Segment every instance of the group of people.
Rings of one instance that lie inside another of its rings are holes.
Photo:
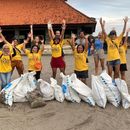
[[[92,35],[85,35],[83,31],[80,32],[79,37],[76,37],[76,35],[72,34],[71,39],[72,40],[68,41],[72,49],[74,57],[74,72],[77,76],[82,82],[86,83],[86,79],[88,78],[88,69],[89,71],[88,62],[88,51],[92,51],[91,52],[94,58],[95,68],[95,75],[99,75],[99,62],[101,63],[101,67],[103,71],[105,68],[105,57],[103,48],[105,40],[107,44],[107,62],[106,64],[108,69],[108,73],[114,80],[114,78],[118,78],[121,73],[121,79],[125,80],[125,71],[127,71],[127,66],[126,55],[127,45],[128,33],[130,32],[130,28],[129,27],[126,31],[126,27],[128,20],[127,16],[124,19],[124,25],[122,33],[118,37],[115,30],[113,30],[108,34],[106,34],[105,29],[105,21],[101,19],[100,18],[101,31],[95,39]],[[31,24],[30,28],[30,32],[27,37],[22,44],[19,44],[17,39],[16,38],[12,40],[12,43],[9,43],[5,38],[2,33],[2,31],[0,28],[0,36],[5,44],[3,46],[1,51],[0,52],[0,73],[1,87],[3,88],[10,82],[13,71],[16,67],[20,77],[24,72],[24,65],[22,59],[22,51],[27,55],[28,59],[28,72],[35,71],[36,73],[35,77],[37,80],[40,78],[40,74],[42,70],[42,64],[41,59],[44,49],[44,39],[40,39],[40,37],[39,36],[33,37],[33,27]],[[59,68],[61,72],[65,73],[66,64],[65,64],[63,48],[64,42],[64,35],[66,27],[66,22],[64,19],[62,22],[62,30],[61,32],[57,30],[55,33],[53,30],[51,21],[48,22],[48,32],[50,40],[50,44],[52,51],[52,56],[50,64],[52,69],[52,77],[56,79],[57,69]],[[26,45],[28,44],[31,39],[31,46],[30,50],[26,49]],[[125,37],[123,37],[123,36],[125,32],[127,33]],[[114,72],[114,76],[113,78],[112,72]]]

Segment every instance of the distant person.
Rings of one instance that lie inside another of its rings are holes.
[[[38,35],[34,37],[33,30],[33,25],[30,25],[31,39],[31,46],[36,45],[40,48],[42,45],[42,43],[45,43],[44,38],[40,35]]]
[[[109,36],[106,35],[108,34],[106,34],[104,26],[105,26],[105,21],[102,21],[102,18],[100,18],[100,22],[103,34],[104,34],[105,39],[107,43],[108,48],[107,49],[107,60],[108,74],[112,77],[113,66],[114,68],[115,66],[114,77],[114,78],[118,78],[119,76],[120,64],[120,60],[119,47],[121,42],[126,29],[126,26],[128,21],[128,17],[125,17],[124,20],[124,25],[123,30],[119,37],[118,38],[115,30],[112,30],[109,34]]]
[[[100,62],[102,70],[106,69],[105,68],[104,63],[105,57],[103,47],[104,42],[104,38],[102,32],[100,32],[99,31],[98,36],[95,40],[93,46],[94,50],[93,51],[94,60],[95,66],[95,75],[98,75],[99,69],[99,62]]]

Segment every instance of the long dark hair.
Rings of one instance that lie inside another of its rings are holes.
[[[85,47],[83,46],[85,45],[80,44],[78,45],[77,46],[77,53],[78,51],[78,47],[81,46],[82,46],[84,52]]]
[[[32,51],[34,47],[37,47],[37,54],[40,48],[38,47],[40,46],[34,45],[33,45],[30,50],[30,53],[34,53]]]

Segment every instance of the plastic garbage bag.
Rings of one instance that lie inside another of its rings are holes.
[[[5,104],[9,104],[7,105],[12,106],[13,102],[23,102],[27,101],[26,96],[27,92],[31,92],[32,91],[36,88],[34,74],[35,76],[35,72],[29,72],[31,73],[26,73],[22,75],[22,76],[15,80],[11,82],[3,89],[2,89],[1,93],[4,93],[5,100]]]
[[[78,93],[80,98],[84,101],[88,103],[90,104],[88,105],[95,106],[95,101],[93,99],[92,94],[92,90],[90,88],[77,78],[76,74],[73,73],[70,77],[72,84],[72,88]]]
[[[92,92],[94,99],[98,106],[103,107],[101,108],[105,108],[107,101],[107,100],[104,88],[97,76],[92,75],[92,82],[91,80],[92,84],[91,82],[92,86]]]
[[[41,79],[38,80],[38,81],[40,84],[40,90],[42,94],[45,101],[53,100],[54,98],[54,90],[48,82],[44,81]]]
[[[66,76],[62,73],[59,75],[61,76],[63,80],[62,81],[62,88],[64,95],[66,99],[67,100],[73,102],[81,103],[80,102],[81,100],[78,94],[72,87],[71,79],[69,75],[66,75]]]
[[[119,91],[116,85],[115,87],[112,82],[112,78],[105,72],[107,71],[103,71],[100,75],[99,78],[102,83],[104,87],[104,88],[108,101],[114,105],[116,107],[118,107],[120,104],[121,100],[121,96]]]
[[[121,94],[122,100],[122,106],[126,109],[128,109],[130,106],[130,94],[128,93],[128,89],[127,85],[125,81],[119,78],[118,78],[116,79],[115,80],[116,84]]]
[[[33,91],[35,88],[36,90],[37,85],[36,87],[36,80],[34,76],[36,73],[34,72],[29,72],[31,73],[26,73],[21,76],[22,78],[18,85],[17,84],[17,88],[16,86],[13,92],[13,98],[14,102],[24,102],[28,101],[26,97],[27,93]]]
[[[57,85],[57,81],[53,78],[50,78],[51,83],[51,87],[55,88],[54,89],[54,95],[56,100],[60,102],[63,102],[64,100],[64,96],[61,86]]]

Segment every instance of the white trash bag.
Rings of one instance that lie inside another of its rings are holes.
[[[24,102],[28,101],[26,97],[28,92],[31,92],[36,89],[37,85],[36,87],[36,80],[34,76],[36,73],[37,72],[29,72],[31,73],[26,73],[21,76],[22,78],[18,85],[16,85],[18,86],[14,88],[13,94],[13,98],[14,102]]]
[[[7,105],[12,106],[13,102],[24,102],[28,100],[26,98],[27,92],[31,92],[32,91],[36,88],[34,74],[35,76],[35,72],[29,72],[31,73],[26,73],[22,75],[22,76],[15,80],[11,82],[3,89],[2,89],[1,93],[4,93],[5,97],[5,104],[9,104]]]
[[[78,93],[80,98],[84,101],[88,103],[90,104],[88,105],[95,106],[95,102],[92,95],[92,90],[90,88],[77,78],[76,74],[73,73],[70,77],[71,79],[72,84],[72,88]]]
[[[100,74],[99,78],[102,83],[104,87],[104,88],[108,101],[114,105],[116,107],[118,107],[120,104],[121,100],[121,96],[119,91],[116,85],[115,87],[112,82],[112,78],[108,75],[106,71],[104,71]]]
[[[66,75],[66,76],[62,73],[59,75],[61,76],[63,80],[62,81],[62,90],[65,96],[66,100],[73,102],[81,103],[80,102],[81,100],[78,94],[72,87],[71,79],[69,75]]]
[[[13,104],[13,92],[14,88],[18,85],[22,78],[21,76],[20,78],[19,78],[15,80],[14,80],[8,84],[2,89],[0,93],[4,94],[4,98],[6,98],[4,100],[5,104],[9,105],[10,106],[14,105]]]
[[[103,107],[101,108],[105,108],[107,101],[107,100],[104,88],[102,84],[98,78],[98,76],[96,76],[92,75],[92,82],[91,80],[92,84],[91,82],[92,86],[92,92],[94,99],[98,106]]]
[[[128,109],[130,106],[130,94],[128,93],[128,89],[127,85],[125,81],[119,78],[118,78],[116,79],[115,80],[116,84],[121,94],[122,98],[122,106],[126,109]]]
[[[56,100],[60,102],[63,102],[64,100],[64,94],[63,94],[61,86],[57,85],[57,81],[53,78],[50,78],[51,83],[51,87],[55,88],[54,89],[54,95]]]
[[[43,95],[43,97],[45,101],[52,100],[54,99],[54,90],[48,82],[44,81],[41,79],[38,80],[38,81],[40,84],[40,90]]]

